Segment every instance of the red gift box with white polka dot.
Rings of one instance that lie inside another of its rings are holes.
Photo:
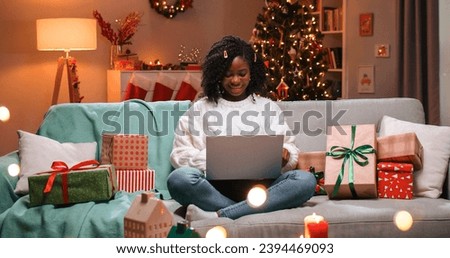
[[[377,164],[378,184],[378,198],[405,199],[413,199],[413,174],[414,168],[413,164],[405,163],[384,162],[380,162]]]
[[[148,135],[130,134],[102,134],[102,145],[101,164],[113,164],[116,169],[148,169]]]

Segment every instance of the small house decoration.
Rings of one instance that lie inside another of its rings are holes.
[[[276,88],[279,100],[283,100],[289,97],[289,87],[282,79],[281,81],[277,87]]]
[[[129,238],[166,238],[173,224],[173,217],[170,212],[160,199],[155,198],[154,192],[145,192],[136,197],[125,216],[124,221],[124,237]]]

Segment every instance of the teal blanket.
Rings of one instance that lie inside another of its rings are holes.
[[[172,169],[169,158],[172,147],[174,131],[179,118],[189,107],[190,102],[184,101],[144,102],[139,100],[133,100],[128,102],[114,103],[62,104],[51,107],[45,116],[44,120],[37,133],[62,142],[87,142],[96,141],[98,144],[97,159],[101,154],[102,133],[136,133],[149,135],[149,167],[154,169],[156,173],[156,188],[164,199],[170,198],[166,184],[167,178]],[[19,196],[13,193],[18,178],[7,175],[7,165],[20,162],[16,151],[0,158],[0,237],[123,237],[123,218],[132,202],[138,193],[117,192],[111,201],[97,203],[91,202],[72,205],[64,207],[56,207],[52,205],[45,205],[29,208],[29,195]]]

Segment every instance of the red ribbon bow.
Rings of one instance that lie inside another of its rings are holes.
[[[96,160],[88,160],[79,163],[69,168],[65,162],[61,161],[54,161],[51,167],[53,170],[47,181],[46,185],[44,189],[44,194],[51,192],[57,174],[61,174],[62,186],[63,197],[64,203],[69,203],[68,186],[68,173],[71,171],[81,170],[89,168],[96,168],[101,164]]]

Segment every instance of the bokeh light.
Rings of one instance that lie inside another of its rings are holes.
[[[411,227],[413,223],[413,219],[410,213],[406,211],[398,211],[394,216],[394,224],[402,231],[408,231]]]
[[[225,228],[221,226],[216,226],[207,231],[205,238],[226,238],[227,236],[227,232]]]
[[[9,120],[10,116],[10,114],[9,109],[4,106],[0,106],[0,121],[5,122]]]
[[[9,175],[13,177],[18,176],[18,175],[20,172],[20,166],[17,164],[10,164],[8,167],[8,171]]]
[[[258,207],[262,206],[267,200],[267,197],[268,193],[266,187],[262,185],[255,185],[248,193],[247,198],[247,202],[250,206],[255,208]]]

